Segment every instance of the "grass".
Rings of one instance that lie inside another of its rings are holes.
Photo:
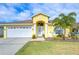
[[[16,54],[17,55],[79,55],[79,42],[67,42],[53,41],[49,41],[37,42],[33,42],[35,41],[31,42],[33,41],[29,42],[28,43],[24,45],[25,46],[21,48]]]

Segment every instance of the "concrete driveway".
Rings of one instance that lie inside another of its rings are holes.
[[[31,38],[12,38],[10,39],[0,39],[0,55],[14,55],[21,47],[22,49],[22,45],[23,47],[25,43],[26,44],[29,40],[30,42]]]

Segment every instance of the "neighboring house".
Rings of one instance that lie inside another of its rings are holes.
[[[72,28],[72,32],[78,35],[79,35],[79,23],[76,23]]]
[[[4,39],[9,38],[14,38],[27,37],[32,37],[34,35],[37,37],[43,37],[41,36],[45,35],[45,38],[52,37],[52,36],[56,36],[54,30],[55,27],[52,25],[52,21],[50,19],[49,21],[49,16],[48,16],[44,14],[40,13],[38,14],[34,16],[33,16],[31,20],[19,21],[15,22],[1,23],[0,24],[1,27],[0,28],[1,28],[0,33],[1,36],[2,34]],[[68,29],[67,29],[66,33],[67,31],[66,36],[68,36],[68,33],[71,31]]]

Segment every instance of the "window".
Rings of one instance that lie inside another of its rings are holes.
[[[64,30],[63,29],[59,27],[55,27],[54,32],[55,30],[55,34],[63,34]]]
[[[10,26],[7,28],[11,29],[14,27]]]
[[[16,29],[16,27],[13,27],[13,29]]]
[[[28,27],[25,28],[28,29]]]
[[[31,29],[31,26],[26,26],[27,29]]]
[[[22,28],[25,29],[25,27]]]
[[[31,29],[31,26],[9,26],[8,29]]]
[[[29,26],[29,29],[31,29],[31,26]]]

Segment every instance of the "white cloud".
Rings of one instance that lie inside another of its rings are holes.
[[[17,10],[13,7],[11,7],[11,6],[7,8],[8,7],[2,6],[0,6],[0,21],[3,21],[8,22],[13,21],[17,20],[15,21],[21,20],[25,20],[26,18],[26,20],[30,18],[30,14],[31,14],[29,10],[25,10],[19,13],[17,13]]]
[[[26,20],[30,19],[31,12],[28,10],[24,10],[24,11],[18,14],[15,18],[18,20]]]
[[[34,14],[38,12],[42,12],[48,14],[51,18],[49,19],[54,19],[56,17],[61,13],[63,13],[67,14],[71,12],[76,12],[77,14],[77,22],[79,22],[78,18],[79,20],[79,15],[78,17],[79,13],[79,9],[78,6],[79,4],[45,4],[41,5],[37,4],[32,6],[33,8],[33,12]]]
[[[79,10],[78,6],[79,4],[30,4],[29,7],[31,9],[28,10],[23,8],[23,6],[20,6],[23,4],[5,4],[9,7],[7,7],[4,5],[0,5],[0,21],[3,20],[8,21],[21,20],[26,20],[31,19],[31,13],[33,13],[33,15],[41,12],[42,13],[44,13],[51,17],[50,19],[54,19],[56,17],[61,13],[69,14],[67,13],[72,12],[73,12],[73,11],[77,13],[78,17],[77,15],[77,22],[79,18]],[[18,11],[20,11],[15,9],[16,5],[17,6],[24,10],[25,11],[22,11],[18,13],[16,12]],[[29,5],[24,5],[27,6]]]

